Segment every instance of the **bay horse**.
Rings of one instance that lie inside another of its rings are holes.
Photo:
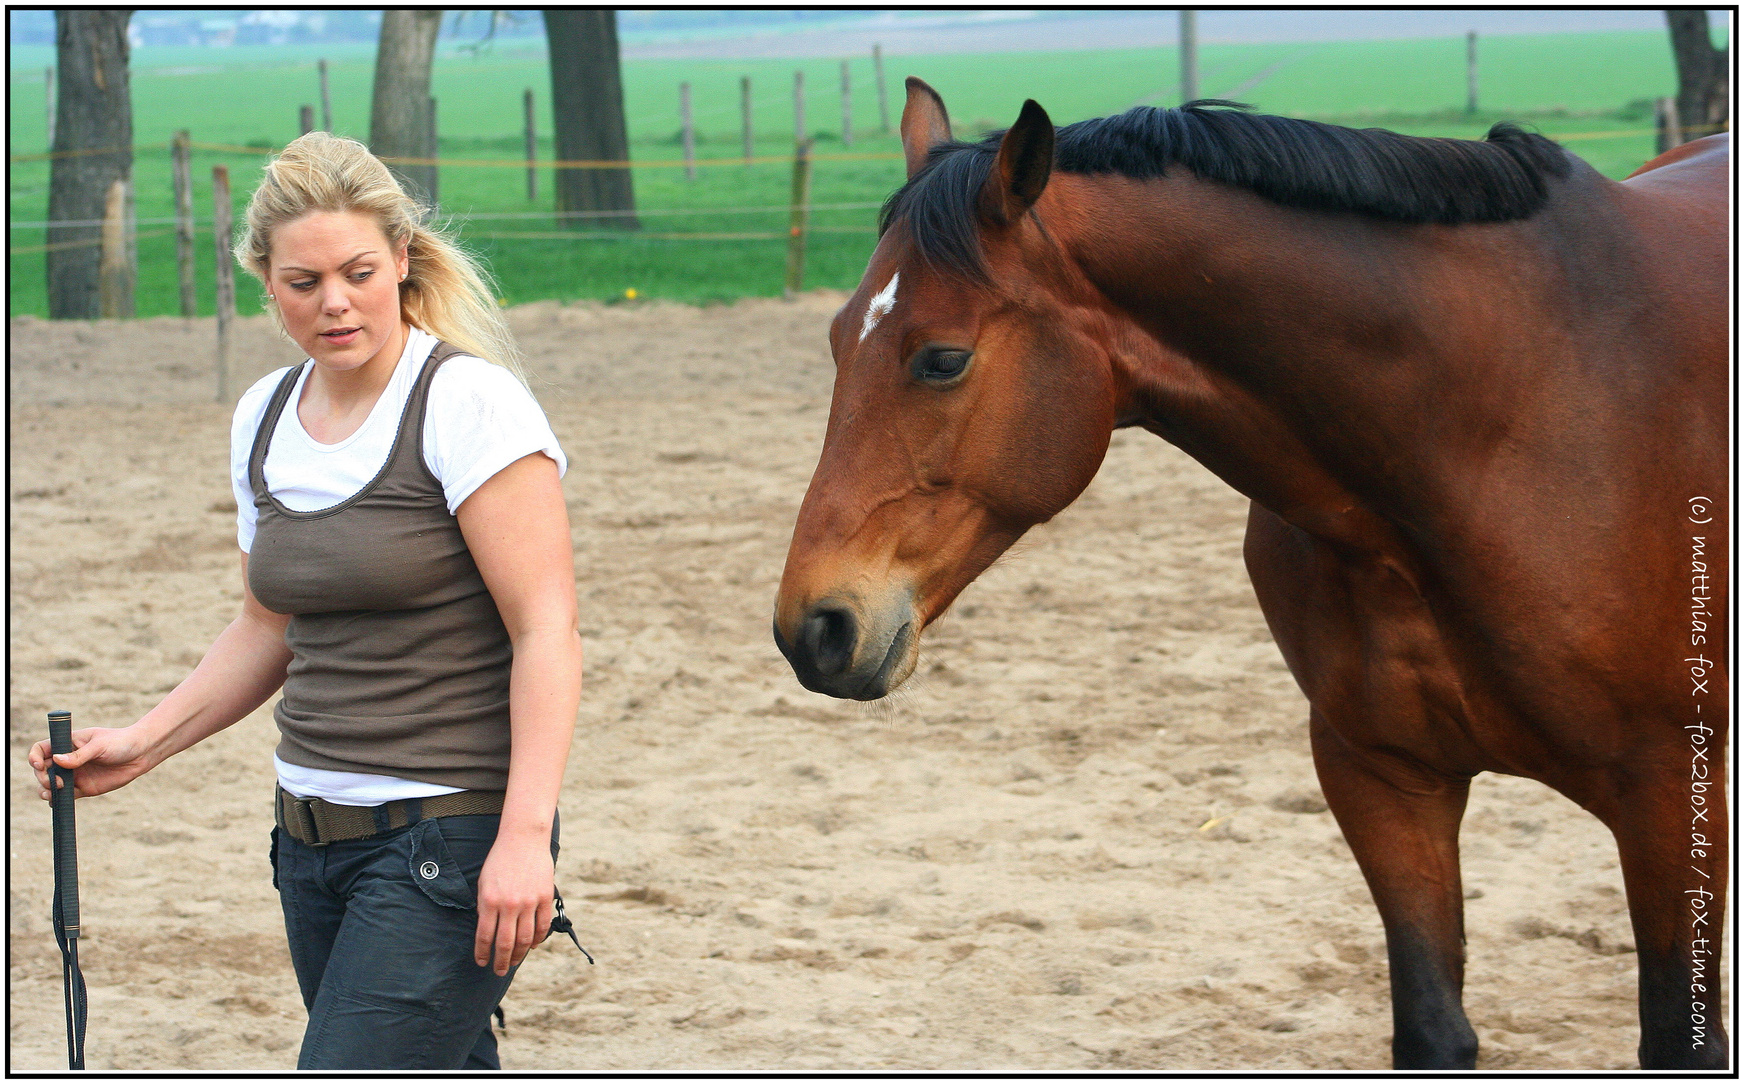
[[[831,323],[836,376],[824,447],[798,518],[777,599],[774,638],[805,688],[845,699],[881,698],[914,671],[922,629],[1026,530],[1063,510],[1093,479],[1116,427],[1140,426],[1174,443],[1251,500],[1244,555],[1263,615],[1308,704],[1313,757],[1324,794],[1369,886],[1387,935],[1395,1068],[1471,1068],[1479,1045],[1461,1005],[1465,940],[1457,837],[1472,776],[1486,770],[1536,779],[1581,804],[1615,834],[1635,933],[1640,979],[1640,1063],[1647,1068],[1725,1068],[1718,965],[1726,886],[1727,136],[1698,140],[1612,182],[1544,137],[1501,123],[1482,141],[1427,139],[1251,113],[1229,101],[1133,111],[1058,128],[1030,99],[1011,128],[974,143],[954,141],[941,97],[912,78],[901,126],[908,180],[884,205],[881,237],[857,290]]]

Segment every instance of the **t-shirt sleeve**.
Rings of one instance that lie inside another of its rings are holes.
[[[281,368],[258,381],[243,394],[237,405],[232,422],[230,456],[232,491],[237,511],[237,539],[241,550],[245,553],[250,551],[256,528],[256,513],[248,470],[249,460],[257,430],[276,387],[289,369]]]
[[[472,356],[455,356],[445,362],[432,380],[424,433],[424,459],[432,474],[442,483],[449,512],[455,513],[464,500],[504,467],[530,454],[542,452],[558,464],[558,475],[564,475],[568,464],[541,408],[528,389],[507,369]]]

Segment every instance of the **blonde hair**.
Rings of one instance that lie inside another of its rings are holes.
[[[271,238],[277,228],[314,212],[357,213],[372,217],[395,250],[408,252],[409,273],[398,286],[403,320],[464,351],[507,368],[524,382],[522,357],[500,313],[486,269],[452,237],[426,224],[430,211],[406,193],[387,167],[360,142],[315,130],[296,139],[266,165],[264,179],[252,195],[244,219],[244,228],[232,251],[245,270],[266,284],[270,265]],[[274,303],[266,304],[282,332],[282,316]]]

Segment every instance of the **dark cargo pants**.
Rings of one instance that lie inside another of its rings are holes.
[[[426,820],[363,839],[310,847],[277,828],[273,834],[274,885],[279,889],[292,959],[309,1019],[297,1066],[302,1069],[500,1069],[500,1062],[489,1020],[517,970],[500,977],[473,962],[477,879],[499,826],[499,815],[469,815]],[[552,838],[552,859],[558,847],[559,822]]]

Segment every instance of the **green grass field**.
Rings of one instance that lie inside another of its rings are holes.
[[[880,158],[817,161],[812,200],[855,207],[814,213],[805,284],[851,289],[874,245],[872,208],[903,179],[896,138],[880,134],[872,65],[865,57],[852,62],[855,145],[842,146],[838,60],[630,61],[623,67],[633,157],[638,163],[679,159],[678,84],[691,82],[701,165],[693,182],[678,168],[636,168],[635,186],[644,234],[604,239],[549,239],[500,235],[564,231],[551,217],[465,220],[468,215],[549,212],[554,176],[542,170],[537,204],[526,200],[523,168],[443,167],[441,205],[493,267],[506,301],[615,297],[632,287],[642,296],[700,302],[779,293],[783,282],[791,166],[783,163],[741,164],[739,78],[753,79],[756,154],[789,155],[793,135],[792,72],[806,73],[808,126],[820,154],[882,154]],[[1481,115],[1466,117],[1462,39],[1203,46],[1201,92],[1247,100],[1265,111],[1426,135],[1477,137],[1497,118],[1521,118],[1570,147],[1607,175],[1622,176],[1652,155],[1651,117],[1638,103],[1674,91],[1673,59],[1664,32],[1492,37],[1481,40]],[[168,226],[149,222],[172,214],[168,137],[186,127],[196,142],[270,149],[295,136],[298,106],[319,101],[315,59],[329,57],[335,130],[365,138],[373,58],[372,46],[141,50],[133,53],[140,315],[175,314],[174,249]],[[887,58],[889,109],[897,125],[906,74],[922,76],[943,94],[961,134],[1008,123],[1030,95],[1061,124],[1142,104],[1173,104],[1178,64],[1173,48]],[[478,56],[444,45],[435,70],[444,159],[511,159],[521,154],[521,95],[528,86],[536,93],[542,158],[549,160],[548,74],[540,51],[504,41]],[[9,154],[27,156],[45,151],[43,70],[54,50],[34,45],[11,50]],[[9,313],[46,315],[41,228],[12,228],[9,237]],[[196,216],[209,223],[211,165],[228,164],[242,206],[266,155],[196,151],[194,158]],[[10,167],[10,212],[15,223],[46,217],[48,163],[16,160]],[[212,305],[212,237],[200,232],[199,293],[204,311]],[[659,233],[766,233],[767,239],[665,239]],[[258,291],[244,276],[239,287],[241,311],[258,311]]]

